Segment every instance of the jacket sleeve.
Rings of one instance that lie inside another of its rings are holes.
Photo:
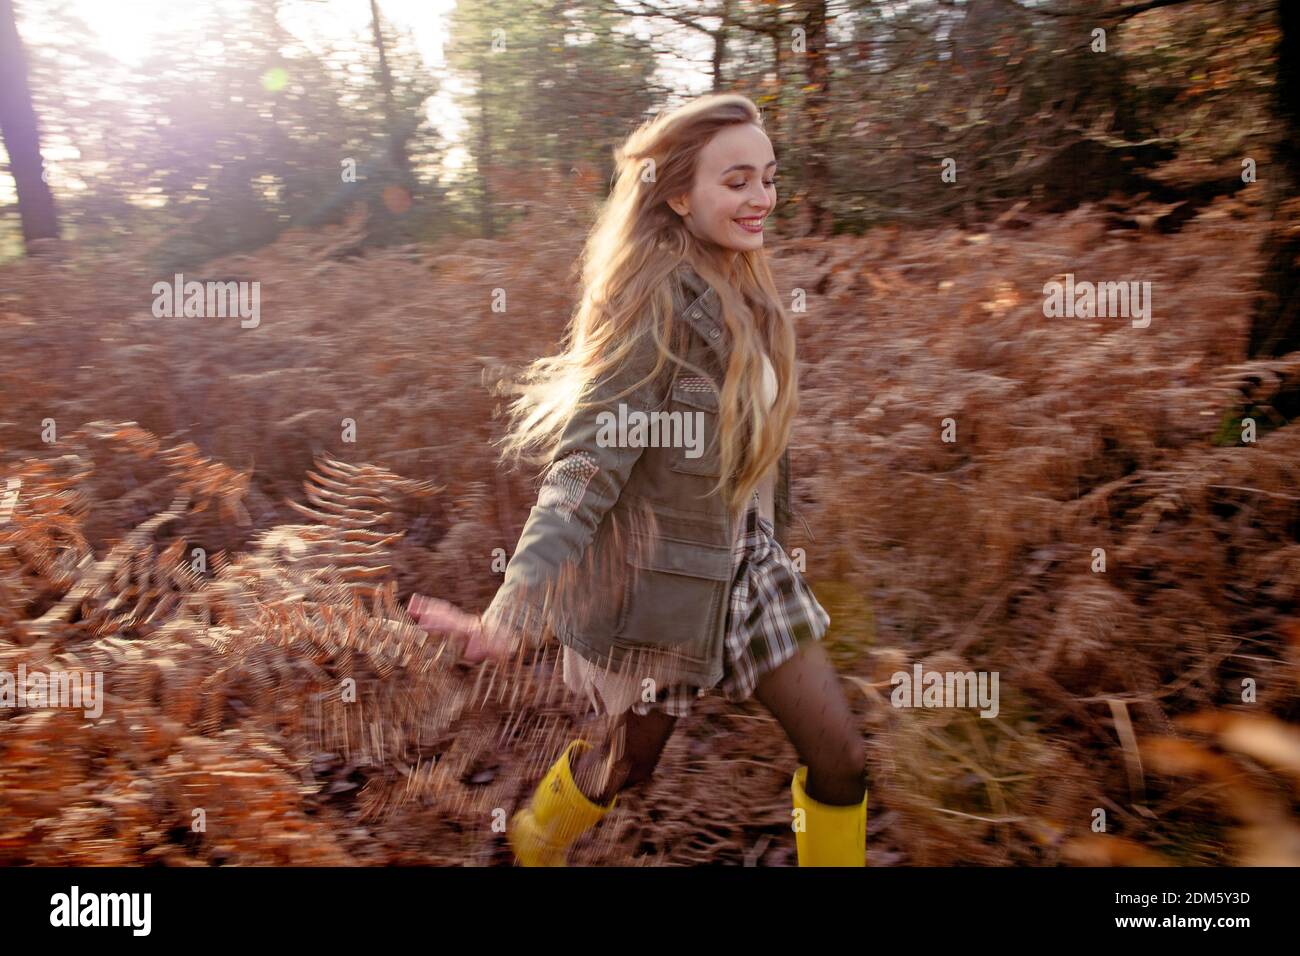
[[[658,354],[650,334],[641,334],[621,367],[591,387],[586,397],[590,403],[572,415],[554,452],[501,584],[482,619],[490,631],[503,630],[513,642],[520,638],[531,645],[541,644],[548,626],[558,631],[556,615],[564,612],[558,596],[566,574],[572,573],[589,546],[604,516],[615,505],[644,447],[620,447],[617,442],[598,442],[605,411],[617,422],[619,403],[626,404],[627,410],[649,412],[660,408],[666,399],[666,362],[659,374],[633,391],[622,394],[653,372]]]

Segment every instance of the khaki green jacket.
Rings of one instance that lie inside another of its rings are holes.
[[[591,662],[618,667],[640,650],[667,656],[686,682],[709,688],[722,677],[723,637],[733,573],[733,543],[737,533],[735,517],[711,488],[720,475],[718,397],[729,355],[730,338],[721,317],[717,293],[686,265],[672,275],[675,320],[690,325],[686,358],[708,377],[667,361],[657,377],[630,394],[614,398],[653,371],[657,353],[648,335],[635,345],[630,359],[610,378],[593,386],[594,405],[575,414],[567,425],[485,621],[535,645],[549,633]],[[618,417],[620,402],[626,411],[700,413],[692,421],[703,426],[703,452],[684,447],[645,447],[633,441],[609,442],[609,424]],[[774,493],[774,531],[783,548],[790,516],[788,449],[780,458]]]

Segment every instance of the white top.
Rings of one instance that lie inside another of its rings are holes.
[[[763,383],[765,406],[770,411],[774,404],[777,396],[777,380],[773,365],[765,352],[761,354],[764,366],[764,376]]]

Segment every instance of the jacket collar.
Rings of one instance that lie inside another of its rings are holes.
[[[724,370],[728,365],[730,346],[730,337],[721,316],[720,302],[716,290],[703,279],[689,264],[684,262],[679,271],[682,286],[687,294],[687,302],[682,314],[718,357]]]

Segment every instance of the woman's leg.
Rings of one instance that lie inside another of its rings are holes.
[[[796,749],[802,762],[808,766],[807,793],[813,800],[832,805],[861,804],[865,793],[865,748],[837,675],[824,648],[819,642],[806,642],[793,657],[760,678],[754,694],[778,721]]]
[[[608,722],[607,732],[600,746],[589,749],[578,755],[573,770],[575,782],[584,794],[597,803],[608,804],[620,790],[648,779],[652,775],[664,747],[674,729],[677,718],[656,709],[642,717],[629,710]]]

